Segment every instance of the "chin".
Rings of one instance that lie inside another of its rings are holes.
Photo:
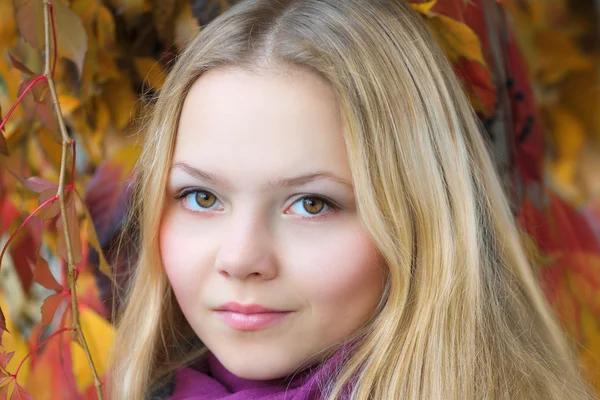
[[[279,367],[271,360],[263,359],[257,362],[250,360],[245,361],[238,358],[229,364],[226,359],[221,361],[227,370],[240,378],[252,380],[268,380],[281,378],[286,376],[292,372],[292,371],[284,367]]]

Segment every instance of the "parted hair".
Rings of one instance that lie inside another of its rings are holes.
[[[247,0],[234,6],[202,29],[197,37],[178,57],[151,108],[143,128],[145,142],[136,169],[135,191],[127,224],[137,257],[128,284],[118,294],[122,304],[109,369],[112,400],[144,399],[159,379],[207,351],[199,345],[192,353],[183,350],[193,335],[179,308],[162,265],[157,239],[181,107],[191,86],[204,73],[212,68],[235,67],[257,72],[272,68],[300,68],[319,75],[330,84],[339,105],[359,216],[383,258],[387,268],[386,287],[376,312],[360,331],[363,338],[327,386],[326,399],[340,399],[343,388],[350,384],[349,399],[358,400],[572,399],[594,399],[593,391],[582,377],[573,342],[566,337],[540,289],[536,272],[525,250],[511,210],[490,156],[477,118],[449,62],[421,17],[403,0]]]

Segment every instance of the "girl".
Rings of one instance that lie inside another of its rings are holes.
[[[401,0],[248,0],[237,5],[208,25],[177,60],[156,102],[137,171],[136,195],[130,222],[137,230],[137,258],[117,330],[110,381],[113,399],[169,398],[174,399],[590,399],[594,396],[581,377],[572,352],[538,286],[470,104],[445,57],[421,19]]]

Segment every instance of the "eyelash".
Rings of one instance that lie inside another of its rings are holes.
[[[306,194],[296,199],[292,205],[293,205],[304,199],[316,199],[322,201],[325,205],[327,209],[324,213],[320,214],[316,214],[313,216],[308,216],[300,215],[299,217],[302,219],[307,220],[324,219],[328,218],[331,212],[335,212],[340,210],[340,207],[330,200],[322,196],[318,195]],[[183,203],[186,197],[191,194],[196,193],[205,193],[213,195],[219,201],[217,196],[210,191],[202,189],[197,189],[192,188],[188,189],[185,189],[176,194],[174,198],[177,202]],[[206,211],[200,211],[192,210],[184,205],[182,206],[191,212],[196,213],[203,213]]]

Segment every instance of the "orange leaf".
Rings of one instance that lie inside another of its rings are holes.
[[[44,258],[40,257],[39,256],[37,264],[34,271],[34,280],[46,288],[58,292],[62,292],[63,288],[56,280],[52,274],[49,268],[48,264]]]
[[[481,48],[481,44],[479,39],[475,32],[467,25],[445,16],[437,14],[427,19],[427,23],[435,35],[440,45],[451,61],[456,62],[460,57],[464,57],[469,60],[480,63],[485,66],[486,64]]]
[[[155,90],[159,90],[162,86],[166,79],[166,75],[163,70],[161,66],[155,60],[151,58],[141,57],[135,57],[134,60],[135,66],[138,73],[151,88]]]
[[[65,296],[61,293],[57,293],[49,296],[45,299],[41,308],[42,320],[42,324],[47,326],[51,324],[54,318],[57,308],[65,301]]]
[[[413,9],[414,10],[423,15],[428,16],[432,8],[436,5],[437,1],[438,0],[432,0],[427,2],[419,3],[412,3],[410,4]]]

